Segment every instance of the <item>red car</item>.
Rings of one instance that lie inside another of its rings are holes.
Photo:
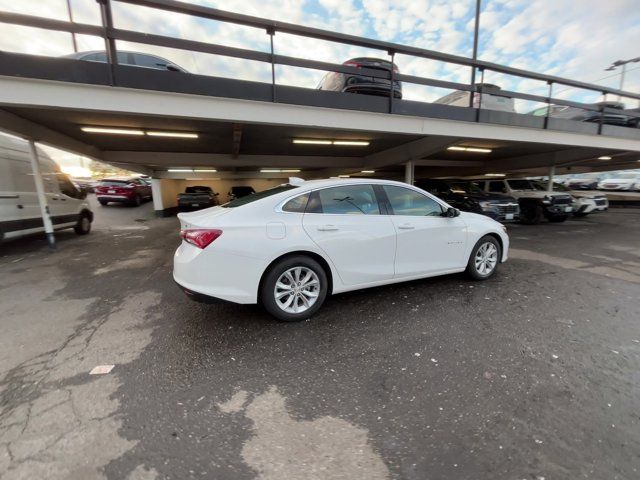
[[[115,177],[111,178],[106,178],[101,180],[95,189],[96,197],[100,204],[105,206],[110,202],[126,203],[130,205],[139,206],[144,200],[148,200],[152,198],[151,188],[147,183],[140,179],[135,177]]]

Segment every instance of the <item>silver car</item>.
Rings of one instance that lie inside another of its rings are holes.
[[[501,89],[499,86],[486,83],[476,84],[481,89],[483,93],[475,92],[473,99],[473,107],[477,108],[515,113],[514,99],[507,96],[501,95],[499,93]],[[457,90],[433,102],[439,104],[467,107],[469,106],[471,92]]]

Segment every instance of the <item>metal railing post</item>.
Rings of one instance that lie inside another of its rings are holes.
[[[598,130],[597,134],[600,135],[602,134],[603,125],[604,121],[604,112],[605,106],[601,105],[599,109],[600,110],[600,114],[598,122]],[[603,91],[602,94],[606,96],[606,92]]]
[[[551,103],[553,87],[553,82],[549,81],[548,82],[549,89],[548,87],[547,105],[547,109],[546,114],[544,120],[544,129],[548,129],[548,126],[551,109]]]
[[[395,94],[394,88],[395,76],[395,51],[391,50],[387,53],[389,53],[391,57],[391,70],[390,83],[389,106],[389,113],[393,113],[393,105]]]
[[[271,63],[272,85],[272,102],[277,102],[276,93],[276,85],[275,70],[274,47],[274,40],[275,30],[272,28],[267,29],[267,33],[270,37],[270,59]]]
[[[478,108],[476,111],[476,122],[480,122],[480,113],[482,106],[482,90],[484,83],[484,78],[485,70],[482,66],[480,69],[481,73],[481,79],[480,86],[478,90],[479,99]],[[472,101],[475,94],[475,87],[474,85],[474,90],[471,94]]]
[[[476,0],[475,22],[474,29],[474,34],[473,49],[472,58],[473,64],[471,72],[471,85],[474,86],[475,84],[476,66],[478,46],[479,28],[480,16],[481,4],[481,0]],[[473,108],[473,95],[471,95],[469,107]]]
[[[109,74],[109,81],[111,85],[116,85],[115,65],[117,65],[117,52],[115,39],[113,38],[111,33],[113,29],[113,19],[110,0],[96,0],[100,5],[101,15],[103,30],[103,37],[105,41],[107,60],[109,66],[108,70]]]

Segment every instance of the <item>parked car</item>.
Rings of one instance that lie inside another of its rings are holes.
[[[27,142],[0,134],[0,241],[45,231],[30,161],[30,155]],[[38,148],[39,164],[45,191],[45,196],[54,229],[73,228],[78,235],[90,233],[93,214],[86,200],[86,193],[79,191],[64,173],[60,172],[56,163],[42,150]]]
[[[627,114],[629,118],[627,124],[629,127],[636,128],[640,128],[640,108],[636,108],[634,109],[630,109],[626,110],[626,114]]]
[[[97,199],[102,206],[106,206],[109,202],[124,203],[134,206],[139,206],[145,200],[149,200],[152,198],[151,187],[144,181],[136,177],[113,177],[100,180],[95,189]]]
[[[611,177],[601,181],[598,185],[598,189],[605,190],[640,191],[640,173],[632,172],[621,172],[623,173],[618,173]]]
[[[336,72],[329,72],[323,78],[317,88],[323,90],[364,94],[383,96],[389,96],[391,88],[391,79],[378,78],[365,74],[348,74]],[[395,74],[399,73],[398,67],[387,60],[376,58],[358,57],[345,61],[343,65],[362,69],[383,71],[391,75],[392,68]],[[402,86],[400,81],[394,81],[393,88],[393,93],[395,98],[402,98]]]
[[[555,118],[560,118],[577,121],[599,123],[601,114],[598,110],[588,110],[571,106],[555,105],[551,105],[549,112],[549,116]],[[592,107],[597,108],[604,107],[610,109],[618,110],[620,112],[605,112],[602,117],[602,122],[605,124],[621,126],[627,126],[630,117],[624,110],[624,104],[619,102],[608,101],[591,104]],[[548,107],[544,106],[528,113],[535,116],[546,116]]]
[[[158,56],[144,53],[118,50],[116,56],[118,64],[130,66],[134,66],[159,70],[165,70],[184,73],[188,73],[188,71],[176,64],[168,60]],[[84,51],[66,55],[62,58],[68,58],[103,63],[107,63],[107,56],[105,51]]]
[[[481,87],[482,93],[478,92],[474,92],[473,103],[473,107],[490,110],[494,110],[515,113],[514,99],[508,96],[500,95],[501,88],[496,85],[485,83],[481,84],[476,84],[477,87]],[[469,101],[471,92],[461,90],[457,90],[449,94],[434,101],[434,103],[439,104],[458,106],[465,107],[469,107]]]
[[[250,195],[254,194],[255,192],[254,188],[250,186],[232,186],[228,193],[228,197],[229,201],[240,198]]]
[[[570,178],[565,184],[569,189],[574,190],[596,190],[599,182],[605,178],[605,175],[601,173],[585,173],[575,177]]]
[[[177,198],[178,204],[178,208],[181,210],[197,209],[208,208],[219,204],[217,197],[218,193],[214,192],[210,186],[190,186],[186,188],[184,193],[180,193]]]
[[[573,215],[576,217],[583,217],[591,213],[598,212],[602,212],[608,210],[609,204],[608,199],[605,194],[580,191],[574,191],[563,185],[554,182],[553,187],[553,192],[566,192],[572,196]],[[546,191],[548,186],[547,181],[537,181],[533,183],[542,191]]]
[[[475,280],[484,280],[494,275],[500,263],[508,259],[509,240],[504,226],[485,216],[460,211],[421,189],[398,182],[369,179],[338,179],[307,181],[292,178],[289,183],[203,211],[179,214],[182,242],[174,256],[173,278],[190,298],[201,301],[223,300],[248,304],[260,302],[269,313],[282,320],[295,321],[307,319],[319,310],[327,295],[409,280],[465,271]]]
[[[473,182],[485,191],[491,193],[507,194],[517,199],[520,207],[520,222],[527,224],[539,224],[543,217],[552,222],[564,222],[573,211],[571,194],[557,192],[547,192],[539,190],[532,181],[527,179],[497,179],[491,180],[481,179]]]
[[[485,215],[497,221],[504,222],[518,221],[520,213],[518,201],[514,198],[506,195],[485,192],[472,182],[467,180],[439,180],[427,179],[415,181],[415,185],[445,201],[450,205],[461,210]]]

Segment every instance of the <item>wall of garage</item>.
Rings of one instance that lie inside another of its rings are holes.
[[[212,187],[213,191],[219,193],[218,200],[222,203],[228,202],[228,193],[232,186],[251,186],[257,192],[279,185],[287,181],[283,179],[153,179],[152,181],[154,208],[159,215],[167,215],[175,213],[177,206],[177,195],[185,191],[185,187],[199,185]]]

